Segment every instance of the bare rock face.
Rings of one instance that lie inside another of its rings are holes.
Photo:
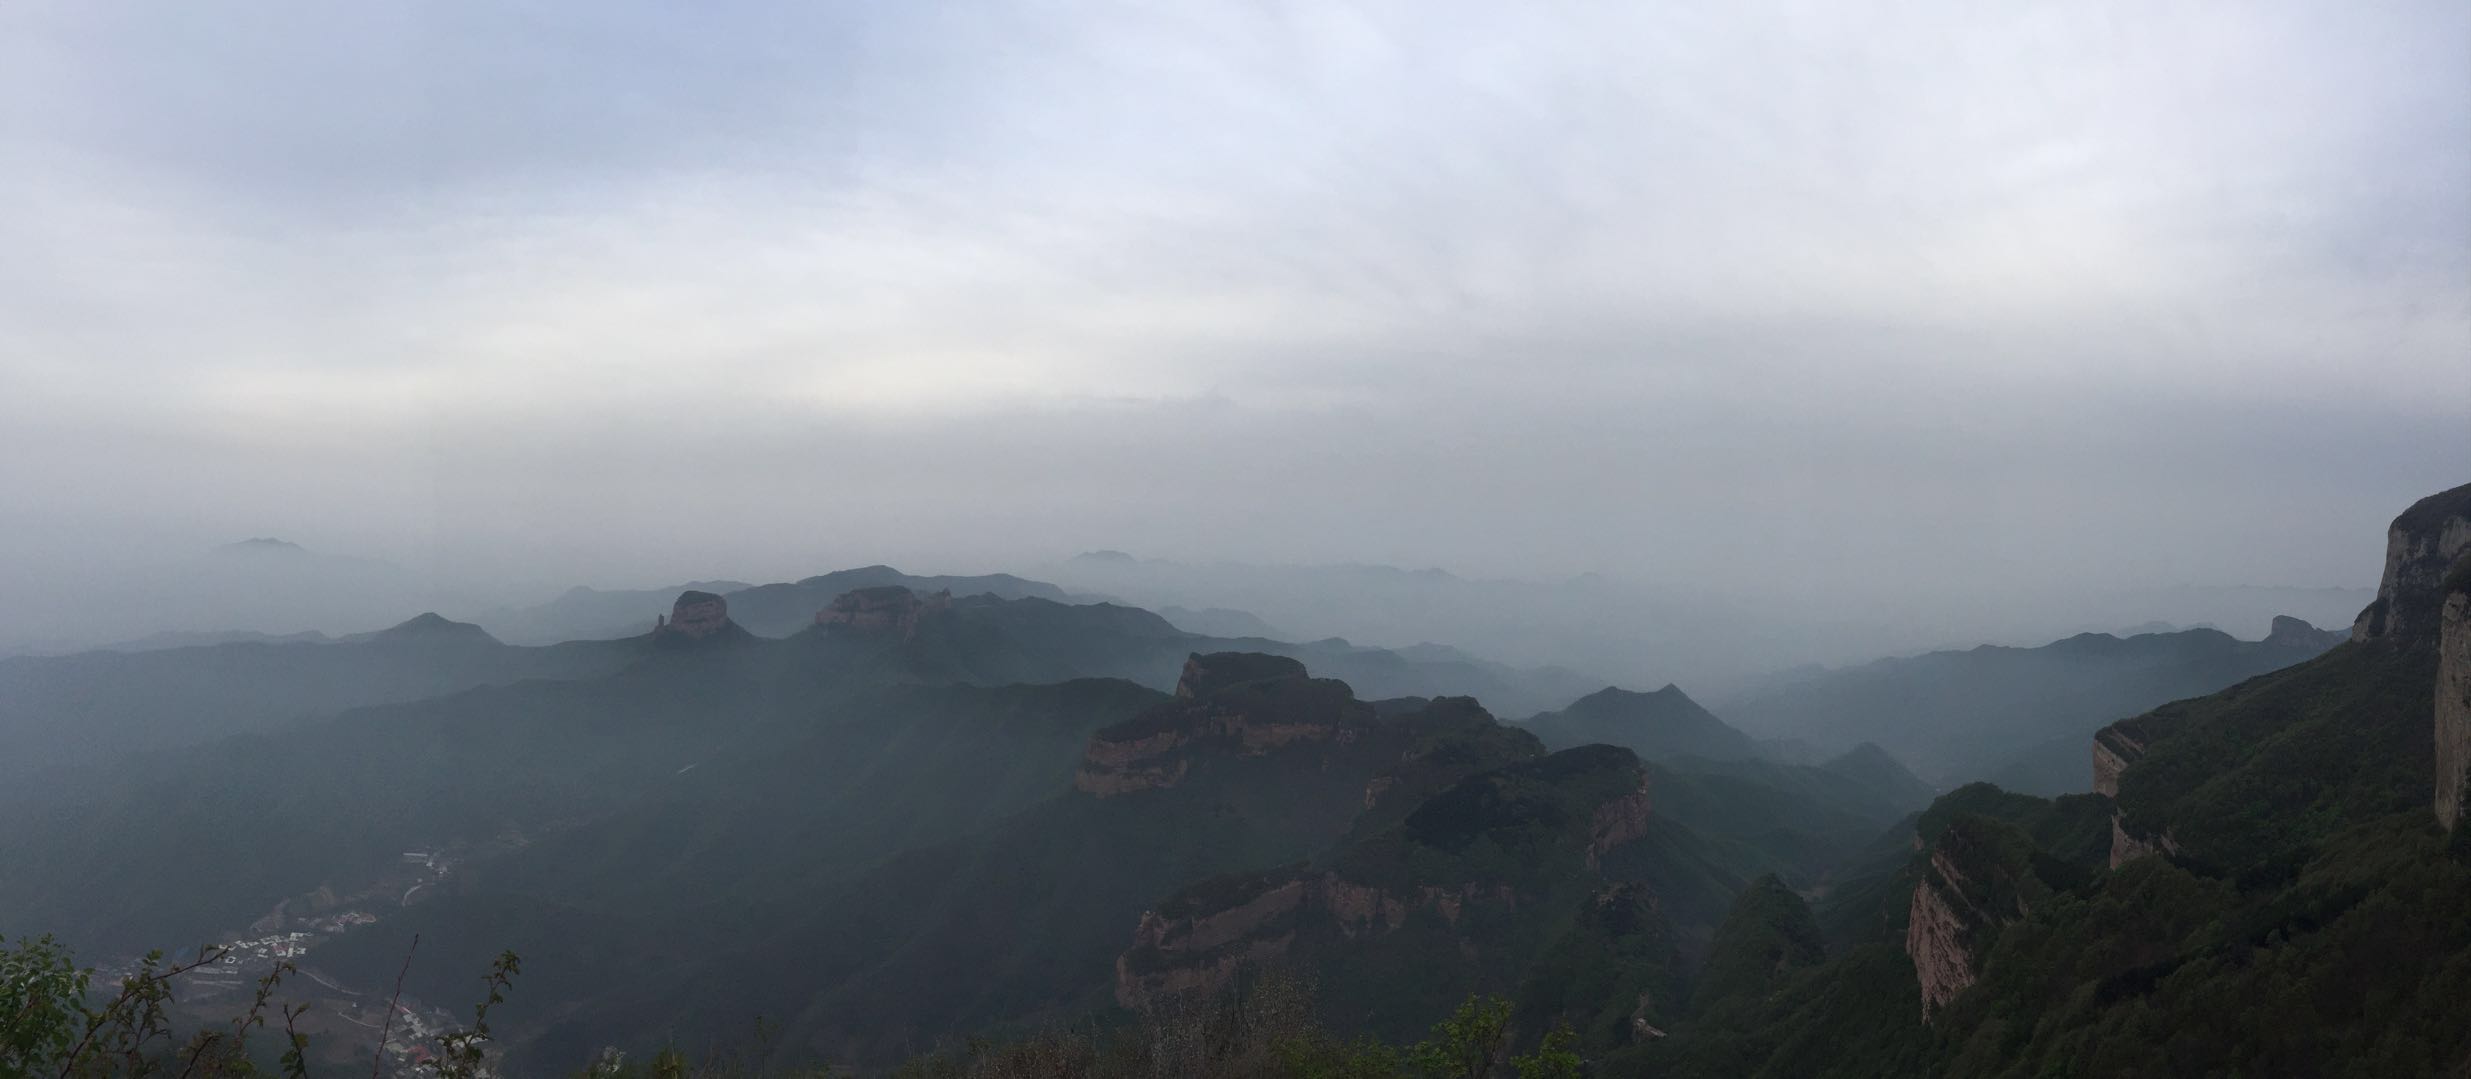
[[[1925,1022],[1977,979],[1982,961],[2000,927],[2030,914],[2028,896],[2049,894],[2048,885],[2036,879],[2031,865],[2017,861],[1996,837],[1999,826],[1962,817],[1947,828],[1931,846],[1927,864],[1915,886],[1910,903],[1906,947],[1919,979],[1922,1015]]]
[[[1264,881],[1265,887],[1231,906],[1209,911],[1185,911],[1171,917],[1158,911],[1145,912],[1135,932],[1132,947],[1117,958],[1115,996],[1122,1005],[1139,1010],[1166,999],[1187,994],[1214,995],[1247,966],[1284,957],[1294,940],[1293,916],[1305,902],[1312,882],[1302,879]]]
[[[2471,549],[2471,483],[2422,499],[2396,518],[2389,528],[2388,552],[2377,599],[2362,611],[2351,632],[2354,642],[2382,638],[2428,638],[2436,636],[2445,595],[2442,583],[2451,567]]]
[[[890,585],[852,590],[841,594],[815,616],[814,623],[819,626],[842,625],[862,632],[896,636],[904,640],[914,637],[921,622],[928,617],[953,606],[949,589],[929,596],[921,596],[905,586]]]
[[[2126,828],[2123,816],[2115,812],[2112,817],[2112,840],[2108,861],[2110,868],[2116,869],[2127,862],[2137,858],[2155,855],[2176,855],[2180,848],[2167,832],[2157,837],[2142,837],[2132,833]]]
[[[1599,868],[1602,857],[1616,848],[1647,835],[1652,817],[1647,778],[1642,775],[1639,787],[1631,793],[1609,801],[1598,807],[1592,816],[1586,862],[1591,869]]]
[[[1129,949],[1116,960],[1116,999],[1136,1011],[1184,994],[1215,995],[1245,969],[1290,956],[1301,934],[1337,937],[1343,940],[1377,937],[1398,931],[1418,912],[1428,912],[1454,928],[1471,905],[1489,905],[1506,910],[1518,907],[1518,895],[1509,885],[1496,883],[1423,884],[1401,890],[1355,882],[1337,872],[1297,873],[1255,879],[1217,906],[1177,903],[1178,910],[1145,912]]]
[[[2143,753],[2144,744],[2122,725],[2115,724],[2096,733],[2092,743],[2093,784],[2095,792],[2116,798],[2120,774]]]
[[[2471,785],[2471,556],[2465,556],[2450,574],[2440,613],[2439,661],[2434,710],[2436,765],[2435,813],[2442,826],[2451,830],[2462,821],[2467,785]]]
[[[726,601],[722,596],[707,591],[689,590],[680,594],[666,620],[656,620],[655,635],[692,640],[709,638],[732,627]]]
[[[1912,960],[1920,985],[1924,1021],[1976,980],[1976,959],[1964,944],[1966,923],[1940,889],[1927,880],[1916,883],[1911,902],[1907,931],[1906,949]]]

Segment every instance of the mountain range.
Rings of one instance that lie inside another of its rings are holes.
[[[787,639],[747,633],[722,595],[688,590],[647,635],[535,649],[500,644],[476,627],[425,617],[363,641],[318,645],[223,645],[108,658],[207,667],[262,653],[377,663],[395,647],[463,649],[514,664],[573,654],[612,669],[477,684],[420,700],[367,704],[324,718],[275,723],[130,760],[69,789],[11,801],[10,813],[35,825],[0,838],[0,917],[106,954],[313,925],[339,911],[382,910],[381,920],[318,947],[320,976],[363,987],[381,982],[409,932],[426,942],[413,991],[450,1000],[466,971],[501,947],[533,955],[540,1012],[508,1011],[541,1062],[659,1032],[711,1034],[755,1008],[783,1018],[797,1052],[880,1063],[975,1029],[1113,1007],[1117,964],[1146,909],[1180,887],[1222,874],[1376,849],[1432,799],[1475,776],[1551,757],[1528,731],[1427,683],[1466,675],[1462,664],[1323,644],[1295,650],[1427,694],[1371,700],[1286,654],[1193,651],[1197,639],[1142,611],[1023,598],[921,596],[901,586],[871,586],[838,596]],[[1909,791],[1768,761],[1642,763],[1628,748],[1595,764],[1534,774],[1514,786],[1614,770],[1663,789],[1672,809],[1622,841],[1626,880],[1669,893],[1676,941],[1703,941],[1730,892],[1762,872],[1816,881],[1831,846],[1875,831],[1916,805]],[[404,851],[453,871],[405,887]],[[1563,896],[1568,862],[1536,864],[1533,884]],[[1173,696],[1121,676],[1166,667]],[[1713,723],[1676,691],[1644,696]]]
[[[459,1000],[501,949],[525,957],[521,987],[493,1016],[495,1050],[513,1073],[566,1072],[609,1051],[734,1044],[760,1015],[759,1063],[883,1070],[926,1053],[1074,1029],[1140,1033],[1274,976],[1311,987],[1303,1016],[1324,1045],[1405,1044],[1473,999],[1503,1000],[1505,1045],[1569,1047],[1602,1075],[2439,1074],[2471,1063],[2471,1030],[2453,1017],[2471,991],[2471,851],[2458,824],[2471,771],[2471,486],[2424,499],[2393,522],[2380,592],[2346,634],[2283,619],[2262,642],[2200,629],[1938,653],[1779,681],[1708,710],[1676,685],[1634,692],[1556,668],[1496,665],[1452,649],[1200,636],[1150,612],[1014,577],[916,578],[877,566],[780,585],[683,587],[606,638],[510,645],[500,633],[621,613],[611,594],[581,593],[490,627],[429,615],[349,639],[238,642],[0,661],[0,735],[21,752],[0,800],[0,926],[40,928],[106,961],[211,940],[283,940],[331,1014]],[[2003,790],[1984,776],[2053,773],[2067,738],[2082,791]]]

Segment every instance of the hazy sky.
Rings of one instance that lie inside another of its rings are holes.
[[[8,4],[0,14],[0,590],[260,534],[460,575],[620,585],[723,575],[760,580],[879,560],[924,572],[1011,568],[1098,546],[1185,559],[1394,562],[1485,574],[1927,589],[1965,603],[2012,584],[2370,584],[2384,521],[2417,496],[2471,479],[2471,4],[2433,3],[1683,4],[460,4]]]

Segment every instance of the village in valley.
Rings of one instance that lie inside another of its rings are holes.
[[[441,1039],[463,1028],[467,1018],[400,994],[391,986],[349,986],[336,982],[313,964],[314,947],[345,933],[382,922],[380,911],[398,911],[419,902],[470,855],[425,849],[401,852],[393,870],[345,897],[326,888],[282,901],[238,936],[188,953],[165,955],[156,969],[189,968],[173,983],[170,1013],[175,1024],[223,1021],[250,1003],[263,980],[289,964],[268,1004],[267,1027],[280,1030],[280,1008],[306,1005],[296,1022],[299,1030],[310,1037],[314,1057],[377,1063],[380,1075],[416,1075],[439,1057]],[[110,989],[144,971],[147,960],[132,957],[95,970],[96,985]],[[521,838],[503,836],[499,843],[520,846]]]

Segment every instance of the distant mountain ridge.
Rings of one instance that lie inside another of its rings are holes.
[[[1173,685],[1181,658],[1189,652],[1240,648],[1304,658],[1379,697],[1477,695],[1522,710],[1559,704],[1585,691],[1589,679],[1555,669],[1520,670],[1433,646],[1409,656],[1334,640],[1302,643],[1210,637],[1186,632],[1151,612],[1111,604],[1074,602],[1053,586],[1006,575],[975,577],[910,576],[880,565],[821,575],[792,584],[730,588],[726,581],[662,596],[576,591],[516,622],[538,628],[564,620],[591,621],[619,609],[639,610],[624,635],[537,645],[509,645],[482,625],[425,613],[383,630],[334,638],[210,634],[152,642],[160,647],[0,659],[0,737],[12,739],[14,752],[0,759],[0,778],[41,775],[65,765],[94,764],[125,747],[140,744],[165,750],[370,705],[406,701],[524,679],[598,676],[638,661],[647,650],[703,640],[706,632],[783,639],[808,630],[841,597],[889,590],[908,596],[961,591],[962,622],[979,628],[1010,627],[1030,663],[1008,670],[955,670],[950,676],[967,681],[1119,676],[1162,689]]]
[[[728,599],[735,619],[748,631],[766,637],[784,637],[807,627],[817,612],[843,593],[869,587],[900,586],[922,593],[949,591],[957,596],[994,595],[1002,599],[1039,598],[1068,603],[1074,598],[1054,585],[1005,574],[970,576],[914,576],[883,565],[872,565],[807,577],[795,582],[757,584],[728,580],[700,581],[659,589],[605,590],[577,587],[545,604],[524,608],[499,608],[471,618],[506,640],[526,644],[630,636],[644,631],[680,591],[707,591]]]
[[[452,694],[499,689],[530,699],[582,699],[600,691],[609,676],[648,678],[692,658],[699,668],[763,672],[785,663],[793,669],[759,676],[801,684],[861,661],[915,682],[997,685],[1111,677],[1159,688],[1173,687],[1185,656],[1218,643],[1177,629],[1150,612],[1104,604],[1073,605],[1033,596],[1006,601],[985,592],[938,610],[929,620],[934,632],[886,635],[855,625],[818,625],[816,609],[801,615],[805,629],[787,638],[760,638],[739,625],[739,604],[716,592],[682,591],[644,632],[626,638],[531,648],[498,643],[479,627],[428,614],[354,641],[320,644],[231,644],[131,654],[103,653],[0,660],[0,729],[19,751],[5,763],[39,775],[68,764],[99,765],[108,754],[136,744],[167,752],[237,734],[264,736],[300,723],[385,704],[446,720]],[[1488,669],[1453,663],[1422,663],[1333,641],[1301,646],[1261,641],[1258,646],[1308,659],[1381,696],[1448,696],[1478,689],[1515,698],[1522,695]],[[808,669],[792,657],[820,650],[844,659]],[[842,576],[842,581],[882,579],[870,571]]]
[[[640,645],[624,641],[578,642],[546,647],[505,646],[475,624],[452,622],[432,612],[383,630],[341,638],[254,640],[0,659],[0,745],[0,783],[70,783],[72,774],[138,748],[159,753],[362,707],[422,700],[489,685],[596,677],[616,672],[643,655]]]
[[[2083,739],[2106,723],[2179,698],[2211,692],[2253,676],[2301,662],[2326,650],[2342,635],[2284,617],[2264,641],[2241,641],[2212,628],[2120,637],[2102,633],[2082,633],[2031,649],[1991,645],[1881,661],[1853,668],[1797,674],[1722,702],[1723,713],[1754,735],[1802,740],[1823,747],[1873,742],[1926,778],[1947,786],[1996,775],[2055,778],[2025,780],[2030,787],[2080,783]]]
[[[2323,624],[2347,618],[2374,594],[2366,588],[2184,587],[2132,590],[2070,589],[1989,606],[1950,596],[1942,619],[1893,618],[1859,603],[1805,617],[1768,618],[1762,611],[1788,609],[1795,599],[1788,591],[1766,596],[1684,582],[1653,583],[1591,573],[1562,578],[1510,579],[1364,563],[1289,565],[1175,561],[1110,550],[1026,569],[1076,591],[1107,595],[1153,609],[1235,606],[1302,637],[1338,636],[1391,648],[1437,639],[1516,665],[1567,664],[1624,684],[1684,683],[1720,704],[1769,672],[1814,661],[1836,663],[1942,648],[1953,642],[2051,640],[2078,628],[2125,626],[2160,618],[2182,625],[2209,623],[2261,634],[2272,614],[2295,614]]]

